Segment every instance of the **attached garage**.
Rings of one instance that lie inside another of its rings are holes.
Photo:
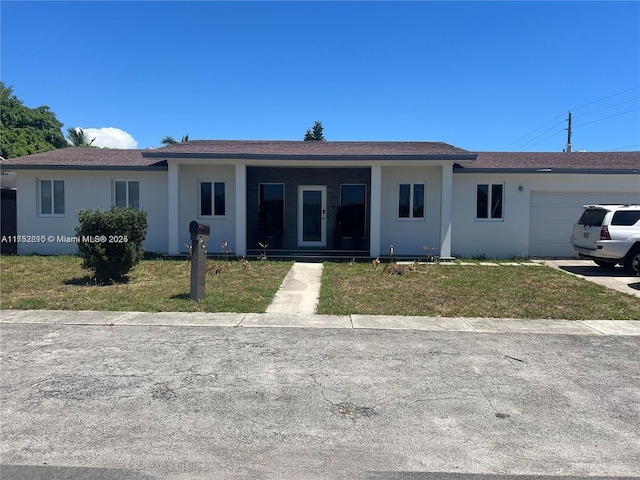
[[[594,204],[640,203],[640,190],[638,193],[610,192],[606,193],[602,192],[550,192],[532,191],[530,198],[529,253],[530,257],[571,257],[576,255],[570,243],[570,238],[573,226],[581,214],[583,205]]]

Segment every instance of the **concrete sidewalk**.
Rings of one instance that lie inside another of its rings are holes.
[[[640,321],[592,320],[506,319],[486,318],[462,318],[403,316],[349,315],[326,315],[235,313],[134,312],[47,310],[0,310],[0,323],[29,323],[67,325],[148,326],[231,327],[267,328],[274,327],[353,329],[441,331],[462,332],[560,334],[583,335],[607,335],[618,336],[623,335],[640,336]]]
[[[280,313],[289,314],[314,314],[318,303],[320,288],[321,287],[322,263],[303,263],[295,262],[288,273],[275,297],[272,302],[267,308],[266,312],[276,314]]]

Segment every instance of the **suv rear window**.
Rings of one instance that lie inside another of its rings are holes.
[[[635,225],[640,219],[640,210],[635,211],[619,211],[615,213],[612,219],[611,225],[629,226]]]
[[[582,215],[578,222],[579,225],[594,226],[601,226],[604,218],[609,211],[602,209],[595,209],[591,208],[585,210]]]

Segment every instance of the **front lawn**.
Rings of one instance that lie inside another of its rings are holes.
[[[550,268],[541,266],[494,266],[429,264],[401,266],[401,274],[391,274],[383,271],[384,263],[375,269],[368,263],[326,263],[324,267],[318,313],[331,314],[417,315],[422,316],[564,319],[640,319],[640,299],[604,287]]]
[[[217,275],[206,275],[206,298],[199,303],[189,300],[190,282],[190,263],[184,260],[144,260],[130,272],[128,283],[100,286],[93,285],[88,271],[81,269],[81,258],[73,256],[1,256],[0,261],[0,307],[6,309],[55,309],[135,311],[264,312],[276,293],[293,262],[265,261],[250,261],[250,269],[245,269],[239,260],[214,262],[223,271]]]
[[[368,263],[351,263],[327,262],[324,266],[318,314],[422,315],[427,316],[466,317],[586,319],[640,319],[640,299],[614,291],[548,267],[423,264],[401,266],[400,275],[384,272],[385,263],[375,269]],[[222,268],[218,275],[206,275],[206,298],[199,303],[189,300],[190,266],[186,260],[144,260],[131,272],[127,283],[102,286],[94,285],[87,271],[81,268],[81,260],[74,256],[1,256],[0,261],[0,308],[141,311],[265,312],[293,263],[271,260],[250,262],[250,269],[246,269],[239,260],[210,262]]]

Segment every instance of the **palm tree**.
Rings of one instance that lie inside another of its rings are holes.
[[[170,136],[165,136],[160,142],[164,145],[171,145],[179,143],[174,137]],[[189,135],[187,134],[182,137],[181,142],[187,142],[189,139]]]
[[[320,121],[316,121],[313,126],[312,129],[308,129],[305,134],[304,139],[306,141],[324,141],[326,140],[323,134],[323,126]]]
[[[74,147],[88,147],[92,145],[96,138],[95,137],[90,141],[88,141],[88,138],[85,133],[81,128],[77,127],[77,128],[67,128],[68,135],[68,139]]]

